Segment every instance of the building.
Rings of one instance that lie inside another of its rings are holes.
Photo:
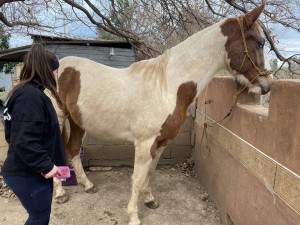
[[[136,56],[135,49],[126,41],[122,41],[118,40],[114,41],[102,40],[83,40],[67,38],[46,36],[44,35],[37,35],[31,34],[31,39],[32,37],[34,43],[40,43],[44,44],[47,49],[53,53],[60,59],[67,56],[75,56],[87,58],[103,64],[109,66],[117,68],[122,68],[127,67],[136,61]],[[3,61],[18,62],[22,62],[24,56],[30,49],[31,45],[24,46],[0,51],[0,60]]]

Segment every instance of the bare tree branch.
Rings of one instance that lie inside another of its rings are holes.
[[[205,1],[209,8],[212,13],[219,16],[224,17],[225,17],[225,15],[215,12],[212,7],[209,1],[210,0],[205,0]]]
[[[0,6],[1,8],[4,4],[9,3],[20,1],[24,2],[26,0],[0,0]]]
[[[39,23],[25,22],[20,21],[10,22],[6,19],[2,12],[0,12],[0,19],[6,26],[11,27],[18,26],[18,25],[30,27],[31,26],[36,26],[40,25]]]

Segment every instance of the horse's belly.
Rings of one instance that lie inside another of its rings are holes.
[[[109,113],[104,113],[92,114],[91,112],[86,114],[82,114],[83,127],[86,132],[98,138],[114,141],[121,141],[132,142],[134,141],[134,137],[131,131],[130,130],[130,124],[126,122],[119,117],[113,115]]]
[[[82,107],[82,116],[83,128],[90,134],[96,137],[108,140],[116,141],[120,141],[133,142],[138,139],[140,140],[152,138],[158,136],[160,133],[161,127],[166,118],[169,113],[165,113],[165,116],[161,116],[162,110],[156,113],[149,110],[138,110],[136,107],[135,110],[127,109],[121,109],[117,107],[111,108],[108,107],[105,109],[98,107],[87,109],[89,108]],[[156,110],[160,108],[157,106]]]

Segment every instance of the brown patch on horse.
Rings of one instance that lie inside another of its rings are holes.
[[[64,69],[64,70],[61,74],[58,80],[59,87],[59,91],[58,93],[61,99],[65,113],[70,115],[74,121],[77,125],[82,126],[82,119],[80,110],[77,103],[78,103],[78,99],[80,92],[81,85],[80,76],[80,72],[71,67],[68,67]]]
[[[173,113],[168,116],[165,122],[164,122],[160,131],[160,136],[157,137],[152,146],[150,150],[151,155],[154,159],[156,149],[162,146],[166,146],[169,141],[176,137],[179,132],[182,125],[185,119],[186,114],[188,106],[191,104],[197,93],[197,84],[193,82],[188,82],[180,85],[180,86],[177,93],[177,97],[176,106]]]
[[[78,155],[80,151],[82,144],[82,139],[85,132],[82,128],[81,128],[74,122],[72,118],[69,117],[70,129],[70,137],[67,144],[67,152],[70,154],[71,158],[72,158]]]
[[[230,18],[225,21],[221,26],[221,31],[223,35],[228,37],[225,47],[228,54],[228,58],[230,59],[230,67],[234,70],[246,76],[248,80],[252,80],[255,76],[258,73],[248,58],[247,57],[243,66],[239,72],[244,56],[244,46],[240,26],[236,18]],[[259,16],[262,12],[264,8],[265,4],[260,7],[256,8],[252,11],[244,15],[239,17],[240,21],[243,23],[246,42],[249,53],[250,56],[259,69],[262,71],[264,70],[264,53],[263,48],[258,48],[258,42],[264,43],[265,41],[260,32],[258,23],[256,22]]]

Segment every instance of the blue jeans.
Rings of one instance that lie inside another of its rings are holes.
[[[52,198],[53,190],[53,180],[51,179],[48,180],[42,177],[41,178],[18,176],[5,176],[4,179],[5,183],[10,187],[19,199],[22,204],[27,211],[29,215],[29,217],[24,225],[45,225],[49,224],[51,209]]]

